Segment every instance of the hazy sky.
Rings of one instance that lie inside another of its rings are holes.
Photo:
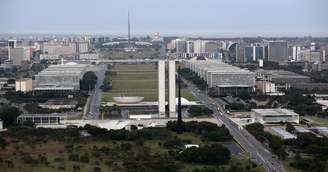
[[[148,34],[156,32],[166,35],[178,34],[176,35],[223,36],[301,36],[307,35],[318,36],[328,36],[328,0],[0,0],[0,33],[95,33],[118,34],[126,34],[127,26],[127,10],[130,9],[131,15],[131,24],[132,34]]]

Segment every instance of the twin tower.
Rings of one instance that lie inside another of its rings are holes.
[[[166,67],[166,61],[168,64],[168,117],[171,118],[176,118],[176,82],[175,75],[176,71],[175,62],[174,60],[164,61],[165,60],[161,60],[159,61],[158,62],[158,103],[159,117],[166,117],[166,98],[165,100],[166,94],[166,70],[165,65]]]

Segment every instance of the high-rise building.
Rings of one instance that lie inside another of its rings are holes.
[[[23,61],[30,61],[32,55],[32,51],[30,47],[20,47],[18,48],[9,48],[8,55],[9,53],[9,60],[11,60],[14,65],[21,65]]]
[[[245,47],[245,52],[244,57],[245,55],[244,59],[247,61],[245,62],[253,62],[258,60],[259,59],[263,59],[264,57],[264,47],[262,46],[258,46],[252,45],[254,46],[249,46]]]
[[[295,61],[299,61],[301,51],[301,47],[299,46],[293,46],[292,49],[292,60]]]
[[[158,60],[158,105],[159,115],[160,117],[164,117],[165,115],[165,82],[165,62],[164,60],[160,60],[159,62]]]
[[[15,81],[15,89],[16,91],[27,92],[32,91],[32,79],[30,78],[25,78],[23,79],[19,79]]]
[[[218,44],[217,42],[209,41],[210,42],[205,42],[204,45],[204,52],[209,53],[214,53],[218,52]]]
[[[194,45],[193,41],[187,41],[186,45],[187,53],[194,53]]]
[[[204,53],[205,51],[205,41],[203,40],[197,40],[195,41],[194,42],[194,53]]]
[[[183,53],[187,52],[187,48],[186,41],[181,39],[176,39],[175,43],[176,45],[176,52],[179,53]]]
[[[236,62],[239,63],[244,63],[245,61],[245,50],[246,44],[242,43],[238,43],[236,46]]]
[[[17,46],[17,40],[8,40],[8,48],[16,48]]]
[[[169,74],[168,72],[169,78],[169,117],[171,118],[175,118],[176,116],[176,85],[175,72],[176,74],[175,62],[174,60],[170,60],[169,63]]]
[[[269,41],[268,46],[268,61],[280,62],[284,62],[288,61],[288,49],[287,42],[285,41]]]
[[[75,45],[77,45],[77,52],[80,53],[87,53],[89,50],[89,43],[87,42],[79,42]]]

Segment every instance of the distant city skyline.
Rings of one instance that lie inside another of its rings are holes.
[[[127,12],[130,8],[131,18],[131,36],[151,34],[155,32],[159,32],[163,35],[192,36],[198,36],[202,37],[213,36],[231,37],[246,36],[328,36],[328,1],[324,0],[250,0],[235,0],[231,1],[215,0],[167,0],[163,1],[145,0],[123,0],[117,1],[109,0],[99,0],[95,1],[87,0],[72,0],[68,1],[62,0],[53,1],[37,0],[1,0],[0,5],[0,34],[9,33],[36,33],[75,34],[100,34],[123,35],[127,35]]]

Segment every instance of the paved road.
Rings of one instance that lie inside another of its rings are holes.
[[[107,65],[103,64],[101,64],[96,68],[98,68],[96,73],[98,80],[97,78],[97,83],[94,90],[91,94],[90,96],[90,100],[89,111],[87,114],[87,119],[99,119],[100,115],[100,111],[99,108],[101,104],[102,92],[102,91],[99,87],[102,85],[105,78],[105,73],[107,69]]]
[[[272,172],[284,172],[286,171],[283,166],[281,162],[277,159],[273,157],[273,154],[269,151],[259,142],[250,134],[246,130],[241,128],[230,120],[227,113],[222,109],[220,104],[216,101],[209,97],[198,89],[195,85],[188,81],[184,79],[182,79],[195,96],[214,112],[214,117],[217,118],[220,122],[224,123],[229,130],[234,139],[248,152],[249,152],[252,160],[254,162],[265,167],[267,171]]]

